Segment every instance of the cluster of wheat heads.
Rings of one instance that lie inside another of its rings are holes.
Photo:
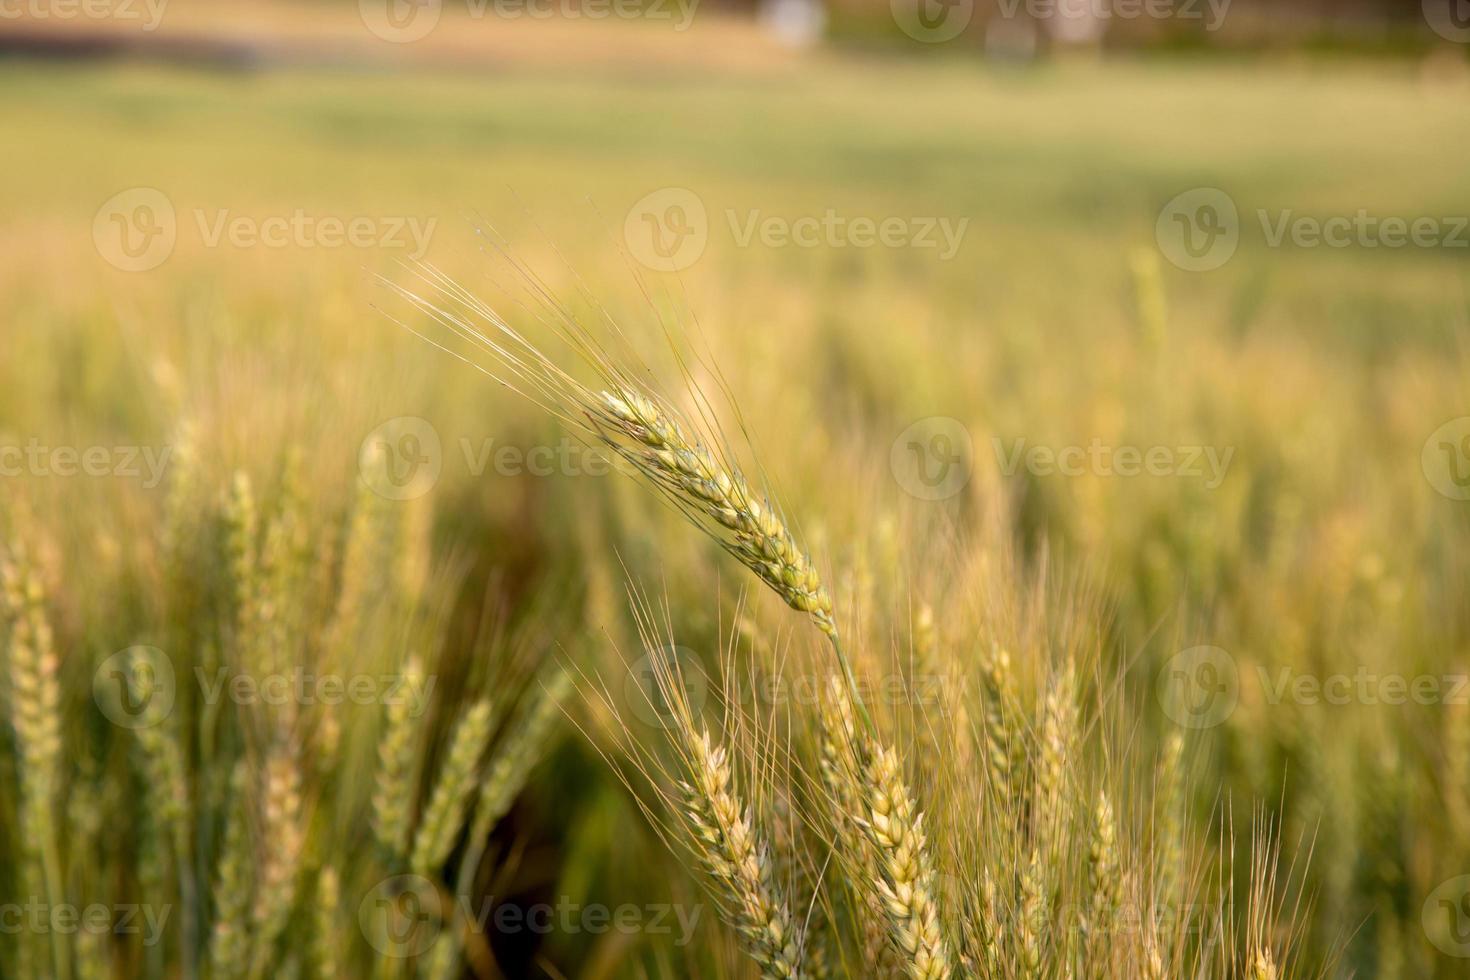
[[[721,658],[719,708],[691,700],[685,672],[696,668],[674,654],[674,613],[633,589],[633,615],[655,683],[644,705],[666,721],[656,734],[601,684],[588,685],[618,722],[628,785],[655,789],[644,810],[671,846],[693,858],[713,899],[763,977],[869,975],[950,978],[1286,976],[1290,971],[1291,926],[1278,923],[1281,899],[1274,887],[1252,888],[1244,911],[1232,907],[1234,836],[1211,852],[1185,804],[1188,776],[1182,736],[1142,749],[1116,684],[1104,681],[1083,608],[1066,610],[1063,628],[1002,626],[962,599],[967,589],[1010,590],[1008,608],[1044,618],[1044,607],[1026,600],[1019,567],[986,567],[986,583],[962,566],[904,626],[908,649],[887,658],[878,616],[841,626],[831,590],[774,497],[747,477],[683,357],[686,412],[649,382],[650,372],[613,350],[627,341],[615,323],[595,334],[528,271],[529,316],[572,354],[567,364],[438,270],[419,268],[424,290],[396,289],[448,334],[421,336],[537,402],[612,454],[816,628],[827,654],[779,655],[761,630],[748,631],[744,647],[733,632]],[[811,702],[765,706],[740,680],[781,675],[794,661],[822,694]],[[900,696],[871,697],[886,670],[898,670]],[[919,680],[937,680],[941,695],[931,704],[916,695]],[[1248,863],[1253,869],[1274,859],[1258,847]],[[887,606],[902,606],[900,586],[889,591]]]
[[[0,975],[85,980],[123,976],[240,978],[455,977],[468,957],[489,957],[484,938],[463,929],[462,902],[496,867],[490,838],[554,735],[568,681],[530,634],[500,632],[456,646],[434,599],[454,591],[429,562],[428,515],[359,487],[355,499],[312,498],[294,454],[271,480],[217,475],[200,461],[186,432],[179,437],[155,562],[157,578],[142,584],[140,626],[120,640],[65,605],[67,575],[41,527],[0,546],[0,688],[6,722],[0,734],[0,891],[42,917],[0,932]],[[108,920],[67,927],[68,910],[107,910]]]

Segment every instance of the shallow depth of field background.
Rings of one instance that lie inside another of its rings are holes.
[[[172,0],[155,32],[111,20],[0,19],[0,310],[0,446],[169,448],[185,424],[208,482],[223,489],[237,470],[269,488],[294,455],[320,501],[350,498],[364,440],[388,419],[422,418],[438,438],[430,505],[437,607],[453,611],[449,659],[473,657],[473,607],[542,656],[564,656],[592,671],[634,657],[620,613],[624,578],[673,594],[695,645],[714,650],[737,572],[622,476],[587,474],[587,456],[542,413],[394,324],[406,309],[375,277],[407,281],[413,227],[430,230],[423,258],[488,295],[505,266],[481,251],[476,227],[491,227],[559,292],[586,290],[657,349],[656,312],[683,320],[708,338],[773,483],[825,562],[885,520],[964,525],[1000,495],[1014,506],[1007,535],[1026,559],[1085,583],[1109,663],[1125,670],[1143,743],[1174,725],[1155,693],[1181,651],[1204,645],[1225,651],[1228,707],[1188,733],[1197,820],[1270,815],[1304,896],[1298,944],[1306,968],[1384,977],[1462,976],[1469,968],[1470,816],[1470,604],[1469,416],[1470,230],[1470,69],[1465,51],[1411,11],[1279,14],[1241,5],[1218,38],[1162,27],[1074,45],[974,28],[952,41],[921,45],[895,29],[886,7],[831,10],[828,41],[793,46],[740,7],[698,9],[687,31],[676,20],[472,17],[452,3],[425,39],[400,44],[374,37],[353,3],[233,6]],[[0,527],[43,557],[57,611],[67,712],[91,721],[66,734],[69,759],[108,754],[128,736],[90,709],[96,665],[152,634],[166,476],[61,474],[51,455],[0,476]],[[518,855],[509,890],[616,906],[693,893],[583,734],[568,726],[498,834]],[[498,943],[508,974],[626,976],[690,955],[667,935],[556,933]],[[1018,440],[1028,447],[1199,447],[1230,454],[1222,479],[1005,465]],[[1262,222],[1360,213],[1434,221],[1447,242],[1396,247],[1272,244]],[[1238,211],[1239,244],[1217,269],[1186,270],[1160,211],[1195,187],[1223,190]],[[963,230],[954,253],[912,242],[857,244],[840,232],[793,243],[744,229],[827,216]],[[960,440],[962,485],[932,501],[894,443],[913,425]],[[323,241],[321,218],[365,222],[367,243]],[[671,274],[648,235],[696,243]],[[1434,680],[1429,697],[1383,698],[1391,678]],[[1294,683],[1345,676],[1343,698],[1314,697]],[[278,243],[256,233],[278,217],[297,221]],[[104,824],[129,825],[129,800],[111,800]],[[685,968],[741,975],[733,959]]]

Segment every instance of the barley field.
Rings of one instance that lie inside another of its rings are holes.
[[[1026,68],[836,44],[799,55],[718,21],[677,44],[641,24],[474,35],[380,65],[289,57],[239,63],[0,58],[7,173],[0,199],[0,976],[26,978],[522,977],[1449,978],[1470,975],[1470,274],[1470,105],[1462,60],[1064,58]],[[490,52],[478,68],[454,59],[479,42]]]

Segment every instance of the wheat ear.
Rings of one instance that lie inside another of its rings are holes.
[[[1074,670],[1069,662],[1062,669],[1048,689],[1043,708],[1040,754],[1037,765],[1035,795],[1033,806],[1033,844],[1039,848],[1043,860],[1049,863],[1057,861],[1066,845],[1065,832],[1069,808],[1067,775],[1069,766],[1074,766],[1078,726]]]
[[[389,286],[474,350],[468,357],[426,337],[429,342],[479,369],[598,440],[626,461],[695,524],[758,576],[792,608],[806,613],[830,641],[850,689],[857,695],[856,679],[840,642],[830,597],[810,557],[800,546],[773,504],[753,490],[742,474],[699,440],[674,412],[633,381],[631,373],[615,363],[595,337],[550,298],[548,291],[522,268],[535,294],[545,306],[553,329],[602,380],[602,391],[587,387],[555,363],[495,311],[441,273],[425,265],[418,272],[441,303],[388,282]],[[869,734],[877,731],[861,701],[855,706]],[[489,356],[495,371],[475,362],[474,355]]]
[[[262,838],[267,844],[261,864],[252,916],[254,950],[250,974],[252,978],[263,977],[273,957],[275,941],[289,920],[295,900],[300,856],[304,842],[299,763],[294,753],[284,746],[278,746],[266,761],[261,819]]]
[[[467,710],[456,727],[439,780],[424,811],[412,848],[410,866],[419,875],[430,875],[443,863],[453,846],[455,836],[460,827],[470,795],[474,790],[478,766],[492,729],[492,709],[488,700],[480,700]]]
[[[1182,733],[1172,732],[1165,738],[1156,781],[1157,803],[1153,833],[1156,875],[1155,899],[1163,904],[1171,913],[1178,910],[1182,878],[1183,848],[1183,832],[1182,825],[1184,801],[1182,763],[1184,744]]]
[[[558,718],[561,704],[571,687],[571,679],[563,670],[556,670],[530,708],[522,712],[517,723],[496,749],[486,777],[481,786],[471,833],[472,843],[481,842],[505,814],[519,793],[545,745]]]
[[[690,772],[680,787],[684,795],[685,813],[706,871],[715,884],[732,925],[745,937],[750,954],[759,966],[764,977],[776,979],[804,977],[802,943],[785,900],[774,880],[767,846],[756,832],[750,812],[735,795],[731,770],[724,747],[714,744],[708,731],[686,733]]]
[[[373,827],[376,838],[390,857],[397,861],[405,856],[408,842],[413,792],[416,727],[409,698],[399,698],[386,705],[386,726],[379,744],[379,764],[373,797]],[[403,669],[404,690],[415,690],[424,674],[418,657],[410,657]]]
[[[952,964],[943,935],[935,897],[935,884],[923,828],[923,815],[919,813],[905,783],[897,753],[872,742],[868,754],[865,820],[878,850],[880,875],[876,884],[888,911],[893,938],[905,958],[905,972],[915,980],[940,980],[952,975]]]
[[[248,911],[253,883],[253,857],[247,809],[250,805],[248,769],[243,759],[236,766],[231,780],[232,790],[230,808],[226,819],[223,842],[218,858],[213,889],[215,912],[209,951],[212,976],[225,980],[242,976],[246,970],[249,945]]]
[[[317,976],[326,980],[339,976],[338,952],[343,939],[339,934],[340,880],[337,870],[332,867],[323,867],[320,872],[316,884],[315,927],[312,950]]]
[[[45,595],[40,578],[16,546],[0,563],[0,597],[9,625],[8,663],[11,702],[10,711],[21,763],[22,824],[39,866],[48,899],[56,906],[64,902],[60,845],[52,812],[61,790],[61,690],[59,680],[60,662],[45,608]],[[59,980],[69,980],[71,973],[71,950],[68,938],[59,930],[51,930],[52,966]]]
[[[1020,951],[1022,975],[1030,980],[1038,980],[1045,972],[1046,956],[1045,939],[1050,918],[1050,904],[1046,884],[1045,866],[1040,850],[1033,850],[1027,866],[1021,874]]]
[[[182,973],[185,978],[197,977],[198,907],[190,831],[192,819],[182,748],[171,718],[165,717],[153,723],[140,726],[136,731],[143,757],[143,765],[148,777],[148,791],[156,820],[167,837],[178,882],[179,899],[182,905],[181,934]],[[136,650],[130,659],[127,675],[136,703],[151,704],[157,681],[152,663]]]
[[[771,587],[791,608],[808,613],[819,628],[834,640],[838,637],[830,598],[810,558],[799,546],[771,503],[754,492],[739,472],[722,464],[670,414],[660,409],[653,400],[628,389],[616,393],[602,392],[593,419],[607,445],[633,464],[659,487],[668,491],[699,515],[712,519],[724,533],[716,535],[727,549]]]
[[[1117,850],[1117,828],[1112,804],[1105,790],[1099,792],[1094,814],[1091,842],[1088,857],[1088,878],[1090,894],[1090,906],[1086,921],[1086,959],[1090,968],[1097,969],[1096,959],[1103,959],[1104,967],[1101,973],[1111,975],[1111,957],[1107,949],[1105,937],[1111,927],[1120,896],[1119,860]]]
[[[831,677],[820,702],[821,744],[820,771],[829,796],[829,810],[833,815],[834,831],[842,851],[853,866],[852,878],[860,886],[854,889],[860,902],[859,914],[864,962],[877,972],[887,976],[896,972],[888,936],[887,913],[882,899],[872,885],[881,879],[876,848],[866,830],[864,815],[866,805],[862,765],[851,699],[847,689],[837,677]]]
[[[997,647],[982,659],[983,719],[984,751],[988,789],[994,796],[996,813],[1004,813],[1013,801],[1013,787],[1016,734],[1012,719],[1012,709],[1015,703],[1014,681],[1009,653]]]

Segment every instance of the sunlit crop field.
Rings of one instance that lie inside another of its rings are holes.
[[[698,419],[704,391],[733,458],[778,508],[827,592],[896,775],[927,815],[929,880],[953,975],[1460,976],[1470,957],[1470,107],[1462,84],[1408,67],[1286,63],[1061,63],[1022,71],[840,51],[805,58],[732,58],[697,74],[687,62],[602,58],[574,66],[512,60],[487,71],[0,62],[0,531],[4,531],[7,656],[0,701],[0,972],[7,976],[756,976],[751,931],[715,897],[680,837],[678,701],[729,746],[733,782],[773,846],[765,883],[836,974],[901,969],[864,960],[861,861],[834,844],[818,731],[831,664],[821,631],[578,429],[415,334],[464,352],[391,284],[430,294],[420,261],[444,272],[534,336],[547,335],[516,266],[524,264],[600,336],[620,323],[637,375]],[[1099,795],[1117,812],[1118,890],[1170,924],[1097,925]],[[1234,206],[1235,251],[1189,251],[1168,203],[1197,187]],[[104,928],[58,926],[56,908],[103,908]],[[394,905],[433,898],[432,929]],[[972,912],[990,875],[999,910]]]

